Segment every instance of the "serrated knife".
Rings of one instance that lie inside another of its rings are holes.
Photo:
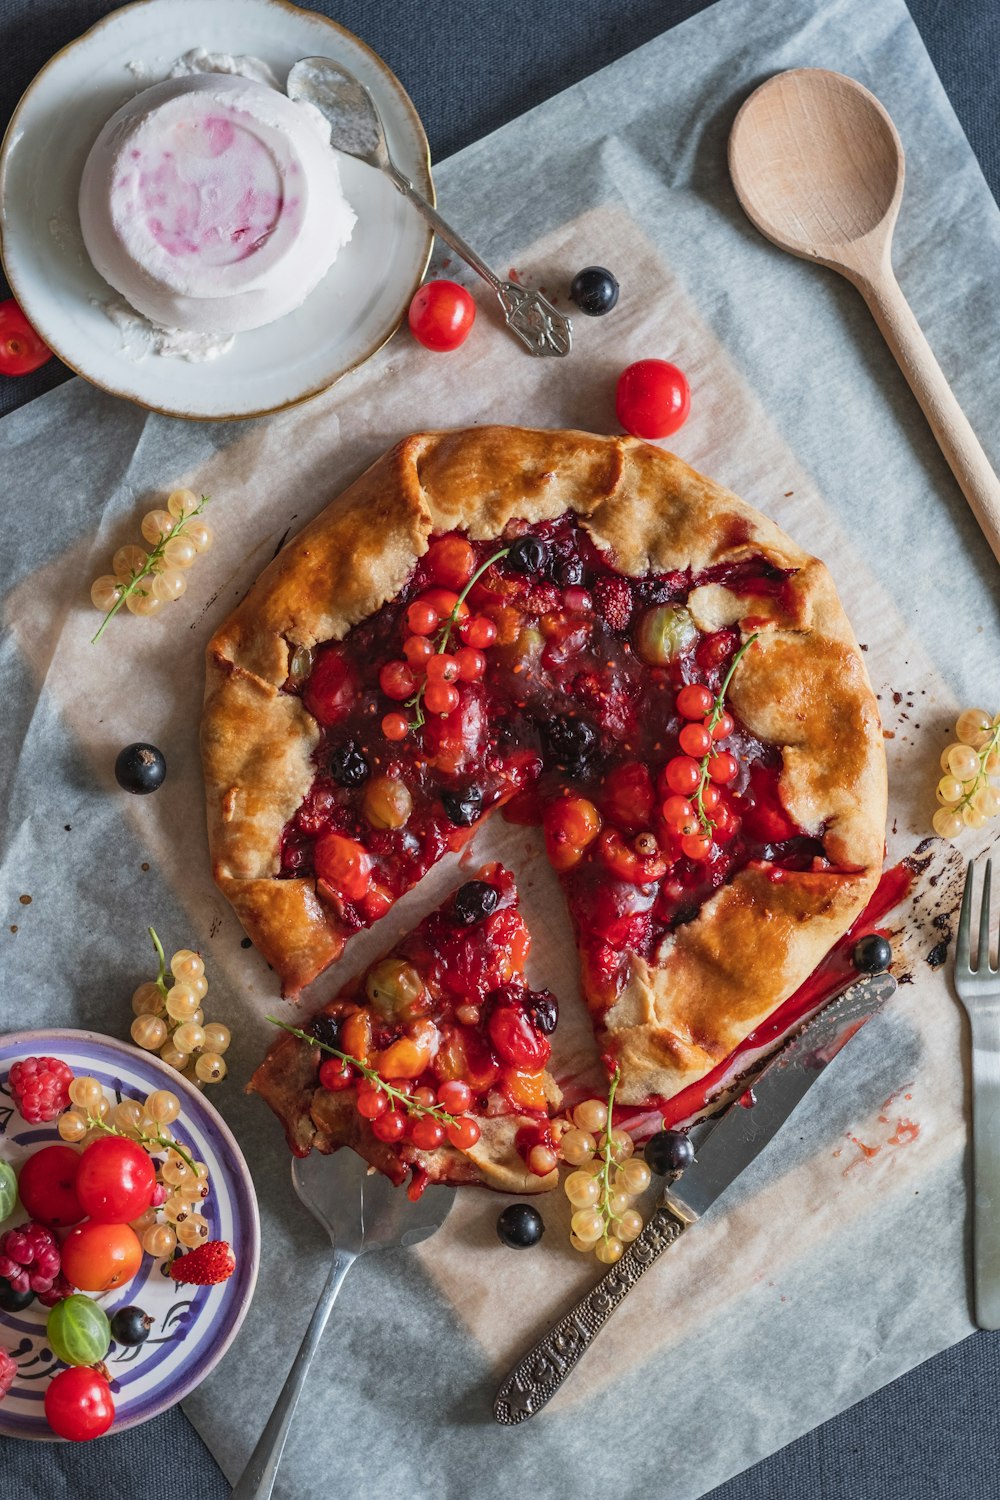
[[[641,1233],[628,1247],[619,1261],[517,1364],[502,1383],[494,1402],[494,1418],[504,1426],[516,1425],[536,1414],[551,1399],[610,1317],[645,1271],[705,1213],[776,1136],[818,1077],[860,1029],[898,988],[892,974],[882,973],[857,980],[794,1033],[752,1081],[754,1102],[748,1109],[734,1103],[700,1136],[696,1159],[667,1190]]]

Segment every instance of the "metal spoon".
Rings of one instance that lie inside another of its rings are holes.
[[[331,1159],[316,1152],[292,1165],[292,1183],[300,1199],[329,1234],[335,1250],[330,1272],[297,1355],[271,1415],[233,1493],[234,1500],[269,1500],[296,1405],[337,1295],[357,1256],[373,1250],[415,1245],[438,1230],[453,1204],[454,1188],[430,1187],[415,1204],[382,1173],[371,1172],[366,1163],[352,1151],[344,1148]]]
[[[932,431],[996,557],[1000,560],[1000,482],[937,362],[892,272],[891,242],[903,192],[904,156],[901,142],[887,111],[867,89],[845,75],[822,69],[795,69],[774,76],[751,94],[738,113],[729,138],[729,169],[741,206],[760,232],[780,248],[838,271],[860,291],[931,426]]]
[[[461,256],[493,289],[499,300],[507,325],[532,355],[567,355],[571,349],[571,322],[540,293],[510,281],[502,281],[421,195],[393,163],[387,147],[383,125],[374,101],[365,84],[330,59],[312,56],[295,63],[288,76],[286,90],[290,99],[315,105],[330,123],[332,145],[384,172],[397,189],[414,204],[439,237]]]

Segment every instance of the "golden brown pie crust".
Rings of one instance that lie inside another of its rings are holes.
[[[761,556],[795,576],[778,598],[739,594],[717,583],[693,590],[687,605],[704,631],[730,623],[760,635],[732,682],[730,702],[753,734],[782,748],[781,797],[790,815],[805,832],[822,837],[832,870],[793,872],[754,862],[739,871],[663,943],[654,965],[634,955],[628,984],[609,1010],[592,1005],[598,1042],[622,1064],[619,1098],[626,1103],[673,1094],[706,1074],[803,981],[867,903],[881,871],[886,810],[886,771],[880,720],[862,656],[827,570],[758,511],[672,455],[628,437],[490,427],[408,437],[378,461],[284,548],[210,642],[202,740],[213,873],[256,945],[281,976],[284,993],[294,996],[340,954],[347,936],[319,899],[313,879],[277,879],[280,834],[313,783],[318,728],[298,697],[283,693],[293,649],[340,638],[399,592],[434,533],[462,527],[474,539],[496,537],[514,517],[536,523],[571,510],[617,568],[626,574],[706,568]]]

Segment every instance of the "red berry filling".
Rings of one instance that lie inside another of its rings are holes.
[[[629,951],[651,956],[667,932],[692,918],[711,893],[753,860],[789,869],[826,868],[822,837],[807,836],[790,819],[779,798],[780,750],[755,738],[717,698],[742,645],[737,628],[700,633],[685,606],[692,589],[711,582],[791,606],[793,575],[758,555],[704,570],[629,577],[615,570],[573,516],[529,527],[514,522],[503,539],[479,543],[454,532],[435,538],[398,597],[337,642],[319,647],[305,685],[289,680],[321,726],[313,788],[282,834],[281,876],[316,876],[318,893],[346,929],[368,926],[450,849],[461,847],[477,820],[502,803],[519,822],[541,822],[550,861],[561,875],[582,946],[590,998],[612,1002],[626,976]],[[466,952],[455,955],[451,994],[463,989],[474,1006],[503,981],[481,974]],[[498,1063],[521,1024],[499,1007],[486,1035]],[[477,574],[503,546],[510,551]]]

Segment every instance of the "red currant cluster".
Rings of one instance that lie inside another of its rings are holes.
[[[411,1082],[403,1080],[390,1083],[356,1061],[334,1056],[325,1060],[319,1070],[319,1081],[323,1087],[336,1091],[357,1085],[355,1104],[358,1113],[370,1122],[376,1138],[386,1143],[397,1143],[405,1137],[421,1150],[433,1150],[446,1142],[466,1152],[479,1141],[481,1131],[477,1121],[466,1113],[474,1100],[470,1086],[459,1080],[449,1080],[439,1085],[436,1091],[428,1085],[417,1087]]]
[[[403,657],[387,661],[380,670],[380,686],[386,697],[416,710],[412,721],[399,711],[386,714],[381,728],[388,739],[397,741],[424,723],[424,711],[445,717],[458,707],[460,699],[457,683],[480,681],[486,669],[484,650],[495,642],[498,628],[489,617],[471,614],[465,599],[474,582],[497,557],[477,568],[474,548],[460,536],[446,536],[432,543],[426,559],[426,569],[435,586],[425,590],[407,607]],[[463,644],[451,649],[453,631]]]
[[[659,788],[665,799],[661,808],[664,821],[680,835],[682,852],[689,858],[700,861],[708,858],[714,838],[724,843],[732,827],[731,816],[721,798],[720,788],[731,783],[738,775],[738,763],[733,753],[717,747],[731,735],[735,726],[733,718],[722,706],[722,696],[716,697],[705,686],[690,684],[681,689],[676,698],[676,710],[686,721],[679,734],[680,754],[670,758],[661,774]]]

